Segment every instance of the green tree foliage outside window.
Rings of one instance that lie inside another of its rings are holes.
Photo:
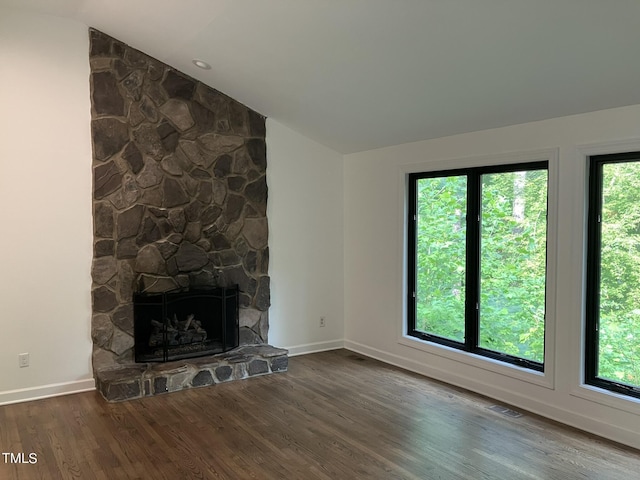
[[[544,359],[545,296],[547,201],[547,171],[541,170],[482,175],[481,258],[480,347],[543,363]]]
[[[466,192],[467,176],[453,176],[421,179],[417,185],[418,205],[416,270],[417,274],[416,296],[417,300],[416,329],[460,342],[464,342],[465,334],[465,286]]]
[[[597,377],[640,387],[640,161],[633,162],[609,163],[603,164],[602,177],[602,186],[600,288],[600,296],[598,358]]]

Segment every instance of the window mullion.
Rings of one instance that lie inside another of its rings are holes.
[[[408,259],[407,257],[408,264],[409,278],[407,295],[408,315],[408,323],[409,331],[415,331],[416,327],[416,278],[417,272],[416,265],[417,257],[416,253],[417,243],[417,184],[418,178],[415,174],[409,176],[409,195],[407,235],[408,247]]]
[[[481,193],[480,180],[481,176],[477,171],[473,171],[468,174],[467,189],[467,227],[466,250],[466,295],[465,318],[465,346],[468,351],[472,351],[477,348],[479,337],[479,304],[480,264],[480,199]]]
[[[587,278],[587,298],[589,304],[587,310],[587,319],[585,331],[585,358],[586,362],[585,375],[587,380],[593,381],[597,375],[597,370],[599,337],[598,332],[600,293],[600,259],[601,237],[601,224],[600,220],[602,212],[602,162],[592,161],[590,170],[589,181],[588,243]]]

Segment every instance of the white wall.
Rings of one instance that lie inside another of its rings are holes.
[[[311,140],[268,118],[267,123],[267,157],[268,206],[270,259],[271,296],[269,344],[289,348],[291,354],[341,347],[344,335],[343,306],[343,210],[342,155]],[[326,318],[326,326],[320,329],[319,320],[322,315]]]
[[[28,398],[92,388],[90,322],[90,267],[92,251],[90,110],[89,93],[88,34],[86,26],[67,20],[0,9],[0,223],[2,231],[0,237],[0,404]],[[18,353],[29,352],[31,365],[27,368],[18,368]]]
[[[640,149],[640,106],[628,107],[484,131],[403,145],[345,156],[344,170],[345,210],[345,347],[352,349],[436,378],[474,390],[500,400],[640,448],[640,403],[580,386],[581,372],[582,284],[585,194],[585,153]],[[558,223],[552,243],[556,245],[556,308],[548,313],[550,325],[555,323],[555,347],[544,378],[515,369],[510,369],[458,353],[443,353],[442,348],[403,338],[403,221],[403,172],[417,167],[425,169],[449,159],[452,166],[468,162],[470,157],[494,156],[512,152],[529,152],[548,148],[558,154],[559,191],[556,204]],[[615,144],[579,149],[580,146],[618,141],[631,138],[630,144]]]

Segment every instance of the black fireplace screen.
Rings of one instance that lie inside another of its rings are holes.
[[[225,352],[237,347],[239,342],[238,299],[238,286],[221,287],[205,290],[191,290],[187,292],[172,292],[156,294],[134,294],[134,318],[135,362],[164,362]]]

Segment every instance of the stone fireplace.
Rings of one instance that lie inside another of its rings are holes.
[[[240,103],[170,67],[98,31],[90,29],[90,46],[93,164],[94,258],[92,268],[92,311],[93,367],[98,387],[108,399],[123,399],[201,385],[204,377],[210,384],[238,377],[286,369],[286,351],[268,346],[268,311],[270,300],[265,131],[265,118]],[[228,352],[219,358],[201,359],[189,366],[194,376],[166,376],[166,371],[183,367],[169,364],[164,369],[134,362],[134,296],[237,286],[240,353]],[[136,378],[133,383],[116,383],[123,375]]]

